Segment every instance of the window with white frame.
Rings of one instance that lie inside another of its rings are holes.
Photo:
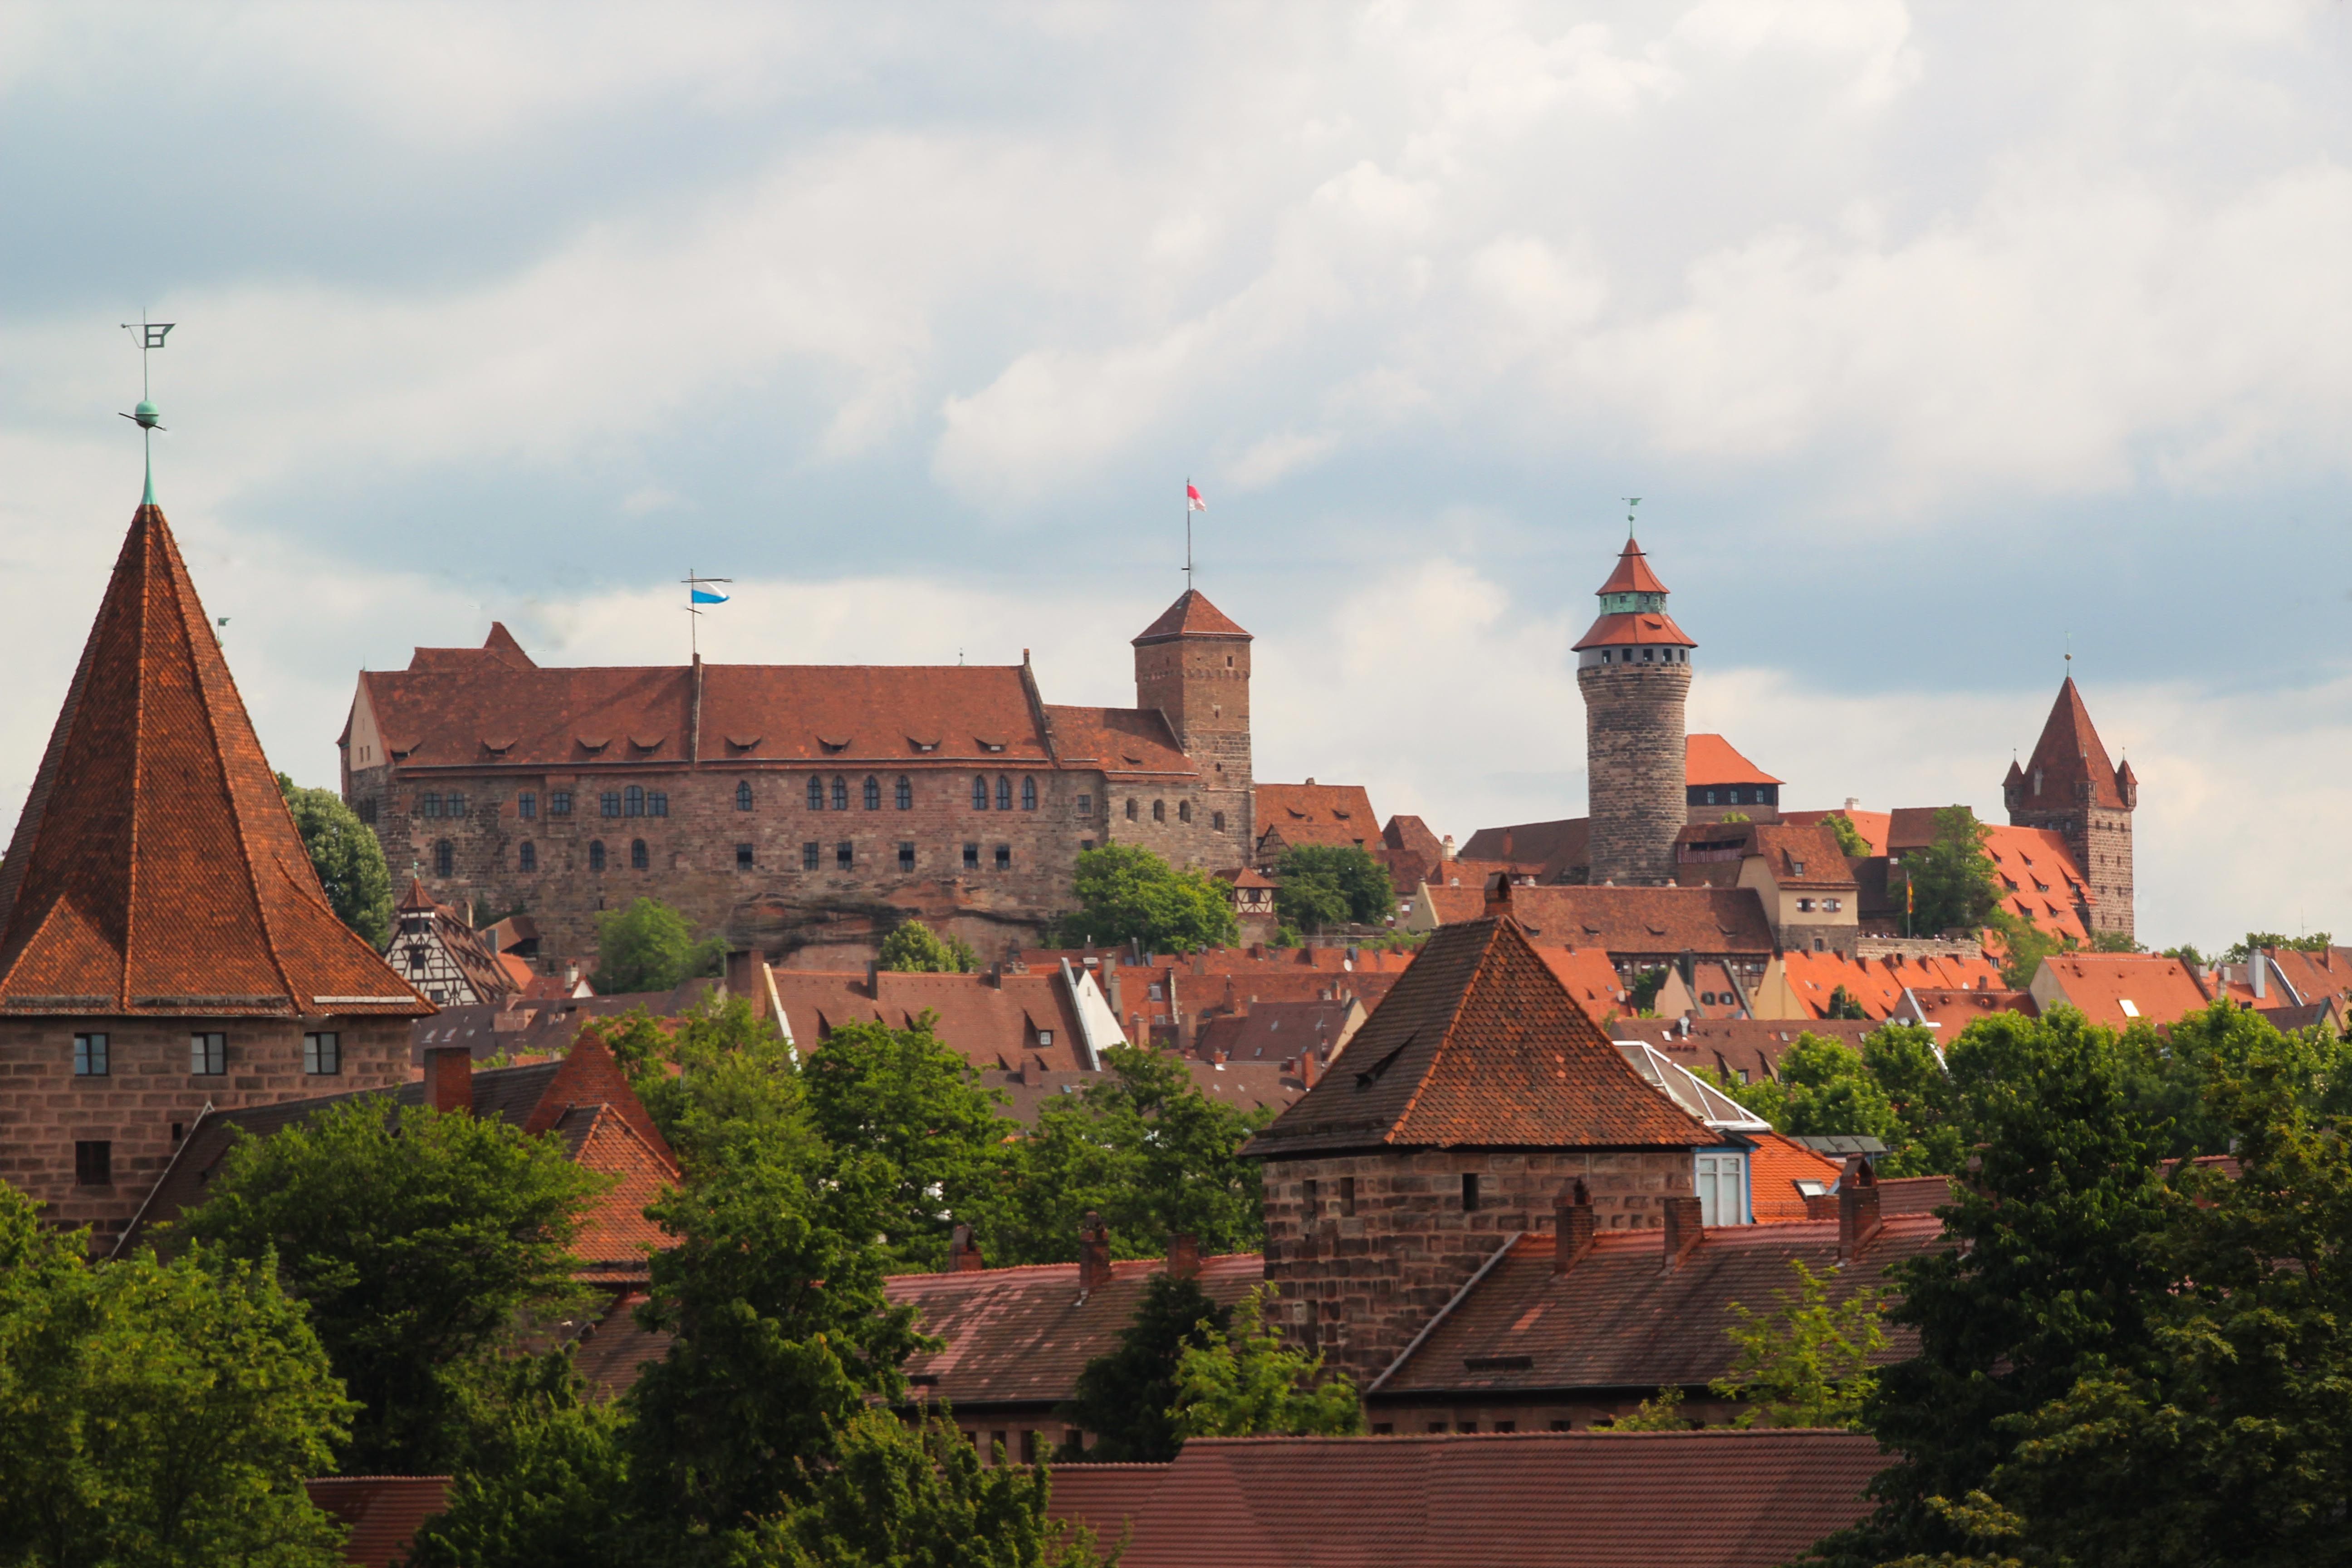
[[[1696,1154],[1696,1178],[1703,1225],[1711,1226],[1748,1224],[1747,1155],[1738,1151],[1704,1150]]]

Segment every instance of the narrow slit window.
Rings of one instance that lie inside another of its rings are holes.
[[[824,810],[824,794],[822,780],[813,776],[808,782],[806,793],[808,809],[814,812]]]
[[[526,873],[535,873],[538,868],[538,859],[535,843],[531,841],[523,841],[519,845],[518,864],[520,871]]]
[[[896,779],[895,791],[895,807],[901,811],[911,810],[913,805],[913,794],[910,778],[901,774]]]
[[[865,779],[862,788],[862,801],[864,809],[870,811],[881,809],[881,787],[877,778],[870,775]]]
[[[754,797],[751,786],[748,781],[741,781],[737,786],[735,794],[736,809],[740,812],[748,812],[753,809]]]
[[[589,868],[593,873],[603,873],[606,868],[606,849],[602,840],[591,841],[589,847]]]

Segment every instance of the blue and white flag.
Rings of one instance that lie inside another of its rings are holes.
[[[690,591],[690,603],[694,605],[716,605],[729,602],[729,596],[697,586],[691,586]]]

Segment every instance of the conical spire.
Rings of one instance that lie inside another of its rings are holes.
[[[0,872],[0,1009],[19,1013],[417,1016],[431,1010],[329,907],[161,510],[145,503],[137,510]]]
[[[2118,776],[2090,719],[2072,676],[2065,679],[2027,767],[2025,806],[2088,804],[2121,809],[2126,805],[2118,786]],[[2085,783],[2091,787],[2087,796],[2077,787]]]
[[[1595,593],[1603,595],[1621,594],[1640,594],[1664,595],[1670,592],[1647,564],[1645,554],[1631,533],[1612,574]]]
[[[1251,635],[1223,614],[1196,589],[1188,589],[1132,642],[1138,646],[1188,636],[1207,636],[1247,638]]]

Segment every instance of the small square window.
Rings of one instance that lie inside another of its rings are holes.
[[[735,858],[736,867],[739,871],[749,871],[754,868],[754,846],[748,843],[739,843],[735,847]]]
[[[841,841],[835,845],[835,862],[838,869],[845,871],[853,869],[855,865],[855,856],[854,844],[850,841]]]
[[[548,812],[551,816],[563,816],[571,815],[572,810],[572,796],[571,791],[551,790],[548,796]]]
[[[467,812],[466,795],[453,791],[447,797],[447,815],[452,817],[461,817],[466,816]]]
[[[667,793],[662,791],[648,792],[646,815],[656,817],[667,817]]]
[[[910,842],[900,842],[898,847],[898,868],[902,873],[912,873],[916,868],[916,846]]]
[[[619,792],[602,792],[599,795],[601,815],[605,817],[617,817],[621,816],[622,808],[622,797]]]
[[[1081,793],[1076,797],[1076,814],[1080,816],[1091,816],[1093,809],[1092,795]]]
[[[335,1032],[305,1033],[303,1039],[304,1072],[313,1075],[335,1075],[341,1072],[340,1035]]]
[[[962,846],[962,860],[964,868],[969,870],[977,870],[980,865],[980,846],[975,843],[967,843]]]
[[[994,868],[999,870],[1009,870],[1012,865],[1012,850],[1009,845],[999,844],[994,850]]]
[[[226,1034],[221,1032],[200,1032],[190,1035],[189,1072],[193,1075],[217,1076],[226,1072]]]
[[[820,868],[821,859],[821,845],[815,841],[803,842],[802,848],[802,858],[803,868],[807,871],[814,871]]]
[[[1049,1028],[1042,1028],[1038,1031],[1037,1041],[1040,1047],[1051,1047],[1054,1042],[1054,1031]]]
[[[76,1172],[76,1184],[83,1186],[111,1186],[110,1154],[110,1142],[104,1141],[79,1142],[75,1142]]]
[[[517,815],[520,819],[529,820],[536,818],[538,809],[538,797],[534,792],[520,792],[517,797]]]
[[[1096,841],[1091,838],[1085,838],[1080,841],[1080,852],[1092,852],[1097,847]]]
[[[103,1033],[85,1033],[73,1036],[74,1072],[77,1077],[101,1077],[109,1075],[109,1037]]]

